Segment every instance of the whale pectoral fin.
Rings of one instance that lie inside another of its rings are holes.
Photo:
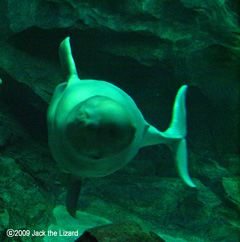
[[[62,69],[64,73],[64,74],[68,81],[72,79],[72,78],[73,77],[77,77],[78,80],[78,77],[76,67],[72,54],[70,42],[70,37],[66,37],[61,43],[59,47],[59,55]],[[77,79],[75,78],[73,78],[73,79]]]
[[[69,182],[67,191],[67,195],[66,204],[67,210],[72,217],[76,218],[76,214],[79,197],[81,189],[82,180],[70,174],[69,175]]]

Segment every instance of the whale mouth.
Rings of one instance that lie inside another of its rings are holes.
[[[120,153],[128,147],[134,139],[136,131],[136,126],[130,114],[123,107],[113,100],[109,98],[101,96],[94,96],[75,106],[69,114],[66,120],[66,125],[65,132],[67,139],[75,150],[81,155],[95,160],[99,160]]]

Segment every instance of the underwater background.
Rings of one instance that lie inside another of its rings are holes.
[[[235,242],[240,241],[240,162],[239,154],[240,134],[239,102],[240,80],[240,22],[239,18],[240,2],[236,0],[136,0],[0,0],[0,7],[0,217],[0,241],[74,241],[87,229],[112,223],[115,227],[105,227],[104,233],[121,231],[121,226],[127,225],[129,230],[140,235],[130,240],[110,240],[119,241],[213,242],[218,241]],[[185,185],[177,174],[172,154],[168,148],[162,145],[143,148],[126,167],[104,178],[85,179],[79,201],[78,219],[74,219],[66,212],[65,205],[67,176],[61,172],[49,151],[47,137],[46,112],[55,87],[64,80],[60,66],[58,51],[59,44],[67,36],[71,37],[72,52],[77,66],[79,77],[108,81],[121,88],[133,98],[147,121],[163,132],[170,123],[174,98],[179,87],[185,84],[189,86],[186,99],[188,127],[188,152],[189,172],[198,188],[190,188]],[[78,236],[23,236],[7,237],[7,229],[38,231],[78,231]],[[149,237],[145,240],[141,239],[141,233]]]

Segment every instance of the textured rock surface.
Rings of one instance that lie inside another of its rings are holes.
[[[124,223],[118,223],[102,226],[101,226],[87,230],[81,237],[74,242],[110,242],[108,241],[115,242],[126,242],[130,241],[141,242],[165,242],[165,241],[151,231],[148,233],[144,231],[143,230],[136,222],[128,221]]]
[[[44,242],[72,242],[76,239],[82,234],[89,228],[91,228],[112,223],[108,220],[88,213],[78,211],[77,214],[77,219],[72,218],[68,213],[65,207],[60,205],[61,206],[56,206],[53,212],[54,220],[55,218],[55,223],[51,224],[48,228],[47,231],[56,231],[58,236],[47,236],[44,238]],[[63,236],[59,236],[60,232],[59,233],[60,230],[63,234],[63,231],[73,231],[73,235],[71,236],[65,237]]]
[[[239,65],[240,61],[239,16],[240,5],[238,0],[171,0],[125,0],[121,1],[99,0],[28,0],[24,1],[12,0],[1,0],[0,5],[0,76],[2,83],[0,93],[0,216],[0,240],[7,240],[5,233],[6,228],[48,229],[54,220],[52,211],[56,204],[65,204],[65,176],[61,174],[48,149],[45,117],[48,104],[55,86],[63,81],[58,58],[58,45],[67,36],[71,36],[71,42],[80,77],[106,80],[117,85],[132,96],[148,121],[163,131],[169,124],[174,96],[181,84],[189,84],[187,100],[188,120],[188,140],[190,173],[199,187],[195,190],[186,188],[177,177],[170,152],[164,147],[149,147],[141,151],[132,163],[122,170],[106,178],[86,181],[82,192],[79,209],[85,212],[116,222],[131,220],[136,221],[145,231],[153,231],[167,241],[223,241],[234,242],[240,240],[239,207],[239,180],[240,170],[239,147],[239,105]]]

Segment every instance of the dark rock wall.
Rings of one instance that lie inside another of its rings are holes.
[[[236,194],[240,186],[239,141],[239,76],[240,66],[239,13],[240,5],[238,0],[193,0],[143,0],[121,1],[99,0],[30,0],[24,1],[2,0],[0,4],[0,77],[2,81],[0,99],[0,126],[1,176],[0,181],[9,181],[10,187],[2,187],[0,205],[9,216],[9,224],[19,227],[18,221],[23,221],[22,227],[30,217],[43,217],[45,227],[51,220],[51,209],[46,209],[46,203],[54,205],[63,201],[62,188],[59,181],[64,180],[50,154],[47,145],[46,123],[45,119],[47,107],[55,86],[63,81],[58,58],[58,45],[66,36],[70,36],[74,56],[80,78],[88,78],[106,80],[120,87],[132,96],[143,113],[147,121],[162,130],[166,129],[170,122],[172,106],[177,89],[183,84],[189,85],[187,97],[189,163],[191,175],[197,178],[209,193],[214,193],[219,204],[215,207],[221,207],[228,211],[239,213],[239,198]],[[150,147],[141,151],[134,161],[127,168],[137,170],[132,176],[144,175],[146,169],[152,176],[177,177],[176,173],[170,162],[172,158],[169,151],[164,148]],[[27,193],[36,191],[41,205],[38,211],[23,211],[13,215],[16,210],[20,211],[20,205],[13,203],[15,196],[23,196],[27,205],[30,203]],[[14,189],[14,180],[17,175],[21,187]],[[239,229],[239,224],[232,222],[231,232]],[[199,204],[204,203],[204,198],[196,199],[200,208],[207,209]],[[17,168],[12,172],[3,173],[3,169],[9,169],[13,166]],[[178,224],[185,223],[180,214],[176,219]],[[29,180],[29,188],[23,186],[24,179]],[[191,227],[200,238],[202,233]],[[51,195],[51,202],[44,199]],[[0,226],[3,232],[7,225]],[[188,205],[183,202],[185,210]],[[211,228],[209,234],[215,232]],[[128,170],[121,171],[128,174]]]

